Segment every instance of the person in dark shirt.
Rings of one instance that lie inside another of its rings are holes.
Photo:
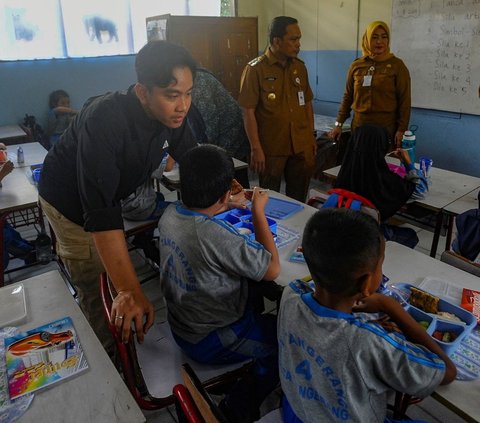
[[[125,92],[115,92],[89,99],[58,142],[48,153],[44,162],[39,188],[40,202],[57,238],[57,251],[70,273],[81,307],[108,352],[113,345],[102,311],[98,278],[101,271],[107,271],[118,293],[112,307],[112,321],[119,330],[124,341],[128,340],[133,321],[139,343],[153,323],[154,314],[152,305],[143,293],[128,252],[123,229],[121,201],[149,178],[167,152],[176,160],[196,144],[185,118],[191,103],[191,95],[196,66],[189,52],[183,48],[164,41],[148,42],[138,53],[135,63],[138,82]]]

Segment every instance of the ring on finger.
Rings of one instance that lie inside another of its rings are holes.
[[[123,320],[124,317],[122,316],[116,316],[115,319],[118,319]]]

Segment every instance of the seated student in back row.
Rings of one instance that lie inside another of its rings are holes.
[[[241,362],[252,358],[256,359],[253,374],[253,384],[239,383],[233,387],[222,406],[226,412],[230,411],[229,421],[252,421],[262,400],[278,384],[278,371],[276,325],[276,316],[256,313],[253,309],[253,294],[259,280],[271,281],[278,276],[280,268],[278,252],[264,212],[268,199],[268,193],[255,188],[253,192],[251,212],[256,241],[251,240],[227,222],[215,219],[216,214],[226,211],[231,197],[231,186],[234,175],[234,164],[224,150],[216,146],[205,144],[189,150],[179,162],[182,203],[170,204],[159,221],[160,270],[160,282],[167,304],[168,318],[175,340],[185,353],[196,361],[212,364],[224,364]]]
[[[304,255],[315,284],[314,293],[293,282],[284,290],[278,321],[280,379],[284,394],[283,409],[284,423],[343,421],[360,422],[383,422],[386,417],[387,394],[395,390],[423,398],[431,394],[438,385],[451,383],[456,375],[456,368],[449,358],[419,324],[392,298],[376,293],[382,278],[382,264],[384,259],[385,243],[376,221],[362,212],[346,209],[324,209],[319,211],[308,221],[303,234]],[[355,311],[370,313],[384,312],[403,333],[389,332],[373,321],[368,321],[365,315],[354,315]]]
[[[399,159],[405,168],[406,174],[404,178],[390,171],[384,156],[391,150],[390,138],[386,129],[373,125],[364,125],[355,129],[347,146],[345,155],[337,178],[335,182],[335,188],[342,188],[353,192],[364,197],[373,203],[380,214],[381,228],[387,241],[396,241],[413,249],[418,242],[418,237],[413,229],[389,224],[386,221],[397,212],[409,201],[425,198],[428,187],[426,179],[417,173],[406,151],[401,149],[396,149],[391,155]]]

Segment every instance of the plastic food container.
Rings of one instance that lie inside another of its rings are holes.
[[[255,241],[255,236],[254,229],[252,221],[252,215],[250,210],[240,209],[232,209],[215,216],[216,219],[223,220],[229,223],[233,226],[238,229],[240,233],[243,233],[251,239]],[[277,232],[277,225],[276,221],[268,217],[267,216],[267,221],[269,225],[271,232],[275,236]],[[249,231],[245,231],[246,228]]]
[[[450,356],[456,350],[465,337],[467,337],[475,327],[477,323],[475,316],[471,313],[460,307],[450,302],[440,298],[438,305],[438,311],[451,313],[458,317],[463,322],[458,322],[446,319],[439,315],[427,313],[408,303],[403,305],[407,312],[418,322],[422,321],[429,322],[428,326],[426,330],[428,334],[433,336],[435,332],[445,333],[446,332],[453,333],[456,337],[453,341],[445,342],[434,337],[434,339],[445,352]],[[393,296],[401,299],[408,300],[410,293],[410,288],[414,287],[422,291],[427,292],[415,286],[405,283],[394,283],[386,287],[394,294]]]
[[[27,319],[27,314],[25,294],[25,289],[22,283],[15,283],[5,287],[0,290],[0,327],[4,327],[23,323]]]
[[[265,208],[265,214],[270,217],[274,219],[285,219],[291,216],[304,208],[302,204],[280,199],[273,197],[269,197],[269,200]]]

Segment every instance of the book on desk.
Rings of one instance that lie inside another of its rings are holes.
[[[5,339],[5,349],[8,386],[10,398],[12,400],[26,394],[61,381],[87,369],[88,365],[81,345],[70,317],[66,317]]]

